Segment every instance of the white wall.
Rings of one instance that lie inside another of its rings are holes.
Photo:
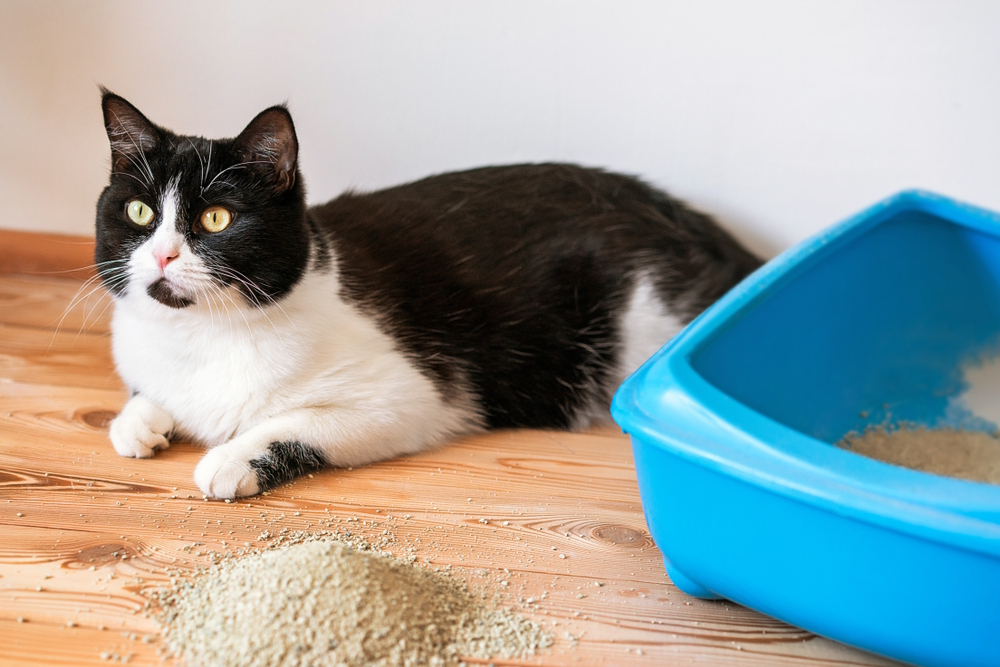
[[[436,172],[494,163],[552,160],[572,161],[637,174],[716,215],[756,250],[772,254],[890,193],[917,185],[1000,210],[1000,2],[830,1],[541,2],[262,2],[53,2],[0,0],[0,227],[90,234],[94,203],[107,175],[108,153],[99,107],[98,82],[127,97],[155,121],[182,133],[232,137],[264,106],[287,99],[297,123],[303,168],[312,203],[328,199],[347,187],[377,188]]]

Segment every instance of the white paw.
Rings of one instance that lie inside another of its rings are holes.
[[[248,462],[260,454],[251,452],[235,443],[231,442],[211,449],[198,464],[195,470],[194,477],[196,483],[203,493],[211,497],[229,499],[257,494],[259,490],[256,473]]]
[[[139,458],[152,457],[156,450],[168,447],[169,443],[167,436],[173,428],[173,420],[169,414],[150,401],[140,396],[136,396],[129,400],[119,415],[111,422],[109,435],[115,450],[120,456]]]

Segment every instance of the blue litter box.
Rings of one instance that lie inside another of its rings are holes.
[[[931,426],[996,427],[968,415],[956,414],[949,400],[964,390],[962,366],[1000,350],[1000,215],[927,193],[905,192],[882,202],[768,263],[687,327],[622,385],[612,402],[613,417],[631,437],[645,518],[674,583],[683,591],[702,598],[725,598],[827,637],[918,665],[1000,666],[1000,487],[932,475],[877,462],[834,446],[846,433],[874,424],[909,422]]]

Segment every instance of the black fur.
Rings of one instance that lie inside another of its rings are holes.
[[[165,279],[161,278],[148,286],[147,292],[150,297],[165,305],[172,308],[179,309],[193,305],[194,302],[187,298],[175,294]]]
[[[618,320],[637,274],[648,270],[665,300],[685,322],[695,316],[761,263],[709,218],[633,178],[564,164],[493,167],[441,175],[370,194],[346,194],[309,212],[330,238],[342,279],[344,296],[371,312],[446,395],[460,373],[472,384],[490,427],[567,427],[579,409],[593,401],[595,391],[606,391],[608,376],[618,361]]]
[[[673,313],[687,322],[761,264],[711,219],[635,178],[564,164],[515,165],[444,174],[369,194],[347,193],[322,206],[306,209],[303,182],[296,165],[298,145],[290,115],[282,106],[263,111],[237,139],[217,140],[180,136],[153,124],[124,99],[104,91],[105,121],[113,141],[111,180],[98,202],[96,260],[109,289],[121,293],[114,262],[123,260],[155,230],[130,223],[124,208],[134,196],[152,203],[176,174],[185,208],[179,212],[178,227],[190,245],[213,268],[218,283],[238,285],[249,303],[260,306],[279,300],[297,284],[314,257],[314,270],[338,269],[343,297],[366,311],[448,398],[470,388],[489,427],[567,427],[582,410],[610,399],[612,373],[617,372],[622,337],[620,319],[638,275],[648,274]],[[287,478],[305,465],[320,465],[319,459],[300,443],[276,443],[257,473],[267,480]],[[202,210],[218,204],[236,212],[230,227],[217,234],[199,233],[196,222]],[[154,286],[149,294],[172,308],[189,306],[166,286]]]
[[[320,452],[316,449],[298,442],[271,442],[266,455],[248,462],[256,473],[258,484],[258,491],[266,491],[296,478],[324,467],[326,463]]]

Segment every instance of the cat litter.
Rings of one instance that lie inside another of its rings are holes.
[[[985,432],[947,428],[904,427],[888,429],[880,426],[866,429],[863,433],[851,433],[836,444],[850,451],[888,463],[930,473],[980,482],[1000,484],[1000,439]]]
[[[152,594],[159,607],[153,612],[163,627],[163,639],[167,652],[191,665],[206,667],[276,667],[296,665],[339,666],[388,665],[459,665],[461,657],[519,659],[551,645],[553,638],[536,624],[509,611],[492,608],[462,584],[442,574],[328,540],[314,540],[226,560]]]

